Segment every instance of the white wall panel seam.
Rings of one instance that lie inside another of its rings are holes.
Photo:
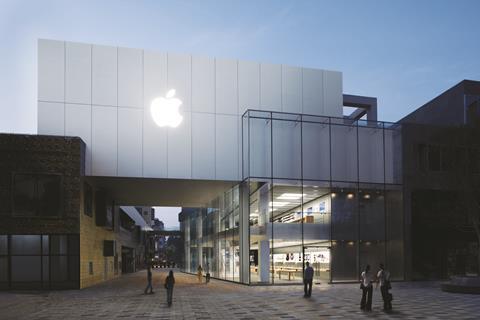
[[[168,155],[169,145],[169,129],[167,126],[166,131],[166,177],[169,178],[169,159]],[[166,53],[166,83],[167,93],[169,89],[169,53]]]
[[[118,166],[119,160],[118,155],[119,157],[118,147],[119,143],[118,138],[119,134],[118,133],[119,128],[118,105],[119,99],[118,89],[119,85],[118,80],[118,60],[119,54],[118,55],[119,49],[117,46],[116,49],[116,55],[117,53],[116,62],[116,68],[117,66],[116,75],[116,88],[117,86],[116,93],[116,119],[117,123],[116,128],[116,141],[117,139],[116,146],[116,158],[117,162],[116,167],[116,176],[118,176]]]
[[[192,113],[191,115],[190,136],[190,178],[192,178],[193,174],[193,123],[193,112]],[[193,63],[193,57],[194,56],[190,55],[190,110],[193,111]]]
[[[217,151],[216,134],[216,116],[214,116],[214,159],[214,179],[216,179],[217,173],[217,154],[216,149]],[[214,112],[216,115],[217,109],[216,104],[217,104],[216,100],[217,94],[217,80],[216,76],[217,68],[216,69],[217,60],[218,59],[214,58],[214,74],[213,72],[214,80],[214,84],[213,88],[214,92]]]
[[[66,43],[67,42],[63,41],[63,45],[64,53],[63,51],[64,59],[64,65],[63,86],[63,93],[64,111],[64,136],[66,136],[66,109],[65,105],[66,97],[66,58]]]
[[[142,112],[141,123],[142,121],[141,130],[141,139],[142,143],[141,148],[141,174],[143,178],[144,176],[144,129],[145,107],[145,85],[144,81],[145,77],[144,50],[141,50],[142,64],[141,70],[142,74],[141,81],[142,81],[141,90],[142,99],[141,100]]]
[[[90,57],[91,61],[90,68],[91,66],[90,75],[90,85],[91,89],[90,98],[91,115],[90,119],[91,123],[90,125],[91,137],[91,147],[90,145],[91,150],[90,155],[90,174],[93,174],[93,45],[90,45]]]

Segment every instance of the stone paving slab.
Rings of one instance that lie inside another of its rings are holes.
[[[443,292],[439,289],[439,283],[427,282],[393,283],[393,312],[387,313],[383,312],[380,290],[373,290],[373,312],[364,312],[359,309],[360,292],[358,284],[314,285],[312,298],[303,298],[303,287],[298,285],[286,286],[246,286],[213,279],[209,284],[198,284],[195,276],[176,272],[176,285],[174,289],[173,307],[166,306],[166,293],[162,286],[166,273],[160,270],[154,270],[154,295],[144,295],[146,272],[142,271],[119,278],[87,289],[77,290],[42,292],[0,292],[0,319],[190,319],[262,319],[361,319],[365,318],[386,319],[480,319],[480,295],[455,294]]]

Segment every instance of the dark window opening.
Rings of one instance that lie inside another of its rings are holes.
[[[91,217],[93,216],[93,192],[92,188],[89,184],[85,182],[84,185],[84,214]]]
[[[14,179],[14,185],[13,189],[14,193],[13,200],[14,215],[21,216],[36,216],[40,217],[51,216],[57,216],[60,214],[61,200],[61,175],[31,174],[15,174]]]

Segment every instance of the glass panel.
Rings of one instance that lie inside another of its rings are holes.
[[[67,254],[67,236],[65,235],[52,235],[50,236],[51,246],[51,254]]]
[[[312,182],[303,183],[303,208],[304,216],[303,235],[305,262],[309,261],[314,270],[314,282],[330,282],[330,252],[329,248],[331,245],[330,239],[331,223],[331,195],[329,183],[325,182]]]
[[[50,275],[49,268],[49,257],[47,256],[43,256],[42,259],[43,268],[42,266],[43,277],[44,285],[45,287],[45,283],[49,281],[49,273]]]
[[[291,181],[274,180],[273,191],[273,196],[270,204],[272,213],[273,227],[273,271],[274,283],[281,283],[302,282],[303,268],[302,225],[309,223],[313,223],[314,216],[309,213],[302,213],[302,205],[303,195],[301,181]]]
[[[0,282],[7,282],[8,280],[8,258],[6,257],[0,257]]]
[[[250,234],[250,283],[271,283],[272,279],[271,274],[271,255],[270,255],[272,227],[271,220],[271,209],[273,209],[269,204],[271,201],[270,184],[265,181],[251,179],[250,182],[249,216]]]
[[[58,282],[67,281],[68,279],[67,256],[51,256],[50,258],[51,270],[51,281]]]
[[[357,168],[357,127],[353,125],[349,126],[345,125],[331,125],[331,151],[332,149],[331,160],[332,180],[339,181],[358,181]]]
[[[11,273],[12,277],[12,281],[17,282],[34,282],[41,281],[41,256],[12,256],[11,258],[12,268]]]
[[[299,121],[281,120],[273,120],[273,140],[272,138],[273,146],[272,152],[273,156],[273,175],[275,178],[296,179],[301,179],[301,138],[302,134],[301,129],[301,124]]]
[[[330,180],[330,128],[328,123],[322,123],[302,122],[302,145],[303,177],[304,179],[317,180]]]
[[[403,218],[403,201],[401,187],[399,186],[386,186],[386,231],[387,241],[386,245],[387,249],[387,255],[386,268],[390,271],[392,279],[397,280],[404,280],[404,262],[403,227],[404,223]]]
[[[40,235],[11,235],[11,245],[12,255],[41,255],[40,242]]]
[[[354,280],[358,279],[358,263],[357,258],[358,220],[357,201],[358,197],[356,188],[346,184],[342,185],[336,184],[331,193],[332,209],[332,281],[345,280]]]
[[[0,255],[7,255],[8,253],[8,236],[6,235],[0,235]]]
[[[357,280],[359,277],[357,265],[357,241],[350,241],[340,240],[338,241],[332,241],[331,254],[331,271],[332,281],[348,281]]]
[[[384,129],[385,145],[385,182],[389,184],[400,184],[402,181],[402,144],[400,127],[394,129]]]
[[[359,180],[363,182],[380,183],[384,183],[384,167],[383,128],[378,126],[371,125],[364,127],[360,126],[358,127],[359,171]]]
[[[249,118],[249,127],[250,131],[249,136],[250,142],[249,151],[250,163],[249,172],[251,177],[270,177],[271,175],[271,119],[263,119]]]
[[[48,255],[49,253],[49,236],[47,235],[43,235],[42,238],[42,254],[44,255]]]
[[[36,215],[36,210],[35,187],[36,181],[35,176],[31,175],[23,174],[16,174],[14,180],[14,211],[16,215]]]
[[[38,210],[38,214],[41,216],[57,216],[60,210],[61,188],[60,181],[61,183],[61,177],[56,175],[39,175],[37,180]]]

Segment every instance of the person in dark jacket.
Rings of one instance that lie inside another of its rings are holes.
[[[151,268],[152,267],[148,266],[147,271],[147,285],[144,291],[145,294],[147,294],[149,288],[150,292],[148,293],[153,294],[152,277],[152,273]]]
[[[170,269],[169,275],[166,277],[165,282],[165,288],[167,291],[167,303],[169,307],[172,305],[173,291],[175,281],[172,269],[171,271]]]
[[[309,262],[306,262],[306,267],[304,273],[304,297],[311,297],[312,287],[313,277],[314,273],[314,269],[310,266]]]

